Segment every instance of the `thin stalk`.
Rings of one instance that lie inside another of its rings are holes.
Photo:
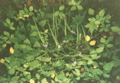
[[[77,40],[76,41],[77,45],[78,45],[82,44],[80,43],[81,37],[81,33],[79,33],[78,22],[77,24],[77,32],[76,30],[77,34]]]
[[[35,24],[36,29],[38,33],[39,37],[43,44],[44,43],[45,43],[43,39],[43,36],[41,35],[37,25],[34,18],[33,19],[33,20]]]
[[[48,22],[48,26],[52,35],[53,39],[55,42],[56,46],[59,44],[55,35],[54,34],[52,29],[51,28],[49,23]]]

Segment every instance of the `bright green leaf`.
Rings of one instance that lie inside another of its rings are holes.
[[[29,8],[29,12],[30,10],[32,13],[33,9],[33,6],[30,6]]]
[[[76,2],[73,0],[72,0],[67,3],[70,5],[76,5]]]
[[[38,74],[36,74],[36,78],[39,79],[40,79],[40,75]]]
[[[107,44],[106,47],[110,48],[114,46],[113,44]]]
[[[87,64],[89,65],[94,63],[93,62],[92,60],[88,60]]]
[[[116,32],[120,32],[120,27],[115,26],[110,28],[113,30],[111,31]]]
[[[78,11],[79,10],[82,10],[83,8],[83,7],[79,5],[80,6],[77,6]]]
[[[15,27],[10,27],[11,30],[15,30]]]
[[[36,33],[35,31],[31,33],[30,36],[36,36],[37,35],[37,31]]]
[[[109,78],[110,76],[110,75],[105,73],[102,75],[106,78]]]
[[[96,49],[96,52],[99,53],[103,52],[104,48],[105,47],[100,47]]]
[[[7,45],[8,44],[3,44],[2,46],[4,49]]]
[[[40,27],[41,26],[45,26],[46,22],[46,20],[43,20],[39,22]]]
[[[7,36],[11,35],[8,33],[10,32],[5,31],[2,33]]]
[[[114,65],[114,63],[112,62],[108,63],[107,63],[103,66],[104,70],[109,70],[107,71],[111,70]]]
[[[105,13],[105,10],[103,9],[99,12],[99,16],[102,16],[103,17]]]
[[[100,41],[101,43],[105,43],[106,42],[105,38],[101,38]]]
[[[43,78],[41,82],[42,83],[48,83],[47,79],[45,78]]]
[[[90,15],[94,15],[94,10],[90,8],[89,7],[88,14]]]
[[[30,45],[31,44],[28,38],[27,38],[24,40],[24,44]]]
[[[76,10],[76,6],[72,6],[71,9],[71,11]]]
[[[8,72],[8,74],[13,75],[15,73],[15,69],[9,69]]]
[[[60,11],[64,10],[65,6],[63,5],[62,4],[59,8]]]
[[[36,41],[33,46],[34,47],[41,47],[40,43],[37,41]]]
[[[8,18],[7,17],[6,21],[9,25],[10,23],[10,19]]]

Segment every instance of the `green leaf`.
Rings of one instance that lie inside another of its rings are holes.
[[[106,42],[105,38],[101,38],[100,41],[101,43],[105,43]]]
[[[6,21],[9,25],[10,23],[10,19],[8,18],[7,17]]]
[[[100,58],[100,56],[97,56],[97,54],[96,50],[92,50],[90,53],[90,57],[91,56],[93,60],[96,59]]]
[[[33,6],[30,6],[29,8],[29,12],[30,10],[32,13],[33,9]]]
[[[46,22],[46,20],[43,20],[39,22],[40,27],[41,26],[45,26]]]
[[[90,8],[89,7],[88,14],[90,15],[94,15],[94,10]]]
[[[78,11],[79,10],[82,10],[83,8],[83,7],[79,5],[80,6],[77,6]]]
[[[19,76],[16,76],[12,78],[11,81],[17,81],[19,78]]]
[[[4,82],[8,80],[9,79],[2,77],[4,76],[0,76],[0,82],[2,83],[6,83]]]
[[[15,69],[9,69],[8,72],[8,74],[13,75],[15,73]]]
[[[35,31],[31,33],[30,36],[37,36],[37,32]]]
[[[92,60],[88,60],[87,64],[89,65],[94,63],[93,62]]]
[[[39,79],[40,79],[40,75],[38,74],[36,74],[36,78]]]
[[[5,31],[2,33],[7,36],[11,35],[8,33],[10,32]]]
[[[104,70],[110,71],[114,65],[114,63],[112,62],[108,63],[107,63],[103,66]]]
[[[44,83],[48,83],[47,79],[45,78],[43,78],[41,82]]]
[[[71,9],[71,11],[76,10],[76,6],[72,6]]]
[[[114,46],[113,44],[107,44],[106,47],[110,48]]]
[[[110,75],[105,73],[102,75],[106,78],[109,78],[110,76]]]
[[[30,66],[30,70],[32,70],[36,68],[39,68],[41,64],[40,64],[38,60],[35,60],[27,64]]]
[[[96,49],[96,52],[99,53],[103,52],[104,48],[105,47],[100,47]]]
[[[21,15],[25,14],[24,10],[19,10],[19,14]]]
[[[100,21],[95,21],[94,23],[97,25],[101,24],[100,23]]]
[[[15,30],[15,27],[10,27],[11,30]]]
[[[31,44],[28,38],[27,38],[24,40],[24,44],[30,45]]]
[[[37,41],[36,41],[33,46],[34,47],[41,47],[40,43]]]
[[[62,4],[59,8],[60,11],[64,10],[65,6],[63,5]]]
[[[72,0],[67,3],[70,5],[76,5],[76,2],[73,0]]]
[[[51,58],[39,56],[40,57],[35,58],[37,59],[44,62],[48,62],[51,61]]]
[[[80,70],[79,69],[75,69],[75,71],[71,71],[77,76],[80,76]]]
[[[103,17],[105,13],[105,10],[103,9],[99,12],[99,16],[102,16]]]
[[[116,32],[120,32],[120,27],[115,26],[110,28],[113,30],[111,31]]]
[[[3,44],[2,46],[4,49],[7,45],[8,44]]]

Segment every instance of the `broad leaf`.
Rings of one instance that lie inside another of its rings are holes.
[[[90,15],[94,15],[94,10],[90,8],[89,7],[88,14]]]

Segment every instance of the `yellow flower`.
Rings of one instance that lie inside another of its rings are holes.
[[[14,50],[11,46],[9,51],[11,51],[9,52],[13,54],[14,52]]]
[[[120,80],[120,76],[116,76],[116,79],[119,80]]]
[[[29,15],[24,15],[24,17],[29,17]]]
[[[98,67],[94,66],[92,67],[95,69]]]
[[[89,41],[90,40],[90,36],[86,35],[85,38],[86,41]]]
[[[105,36],[104,34],[103,38],[107,38],[106,34]]]
[[[32,79],[30,79],[30,83],[34,83],[36,82]]]
[[[22,19],[22,17],[19,17],[19,19]]]
[[[53,74],[52,72],[51,77],[54,78],[55,76],[54,72]]]
[[[94,40],[90,41],[89,45],[90,44],[92,46],[96,44],[96,42],[97,41]]]
[[[6,61],[4,59],[0,59],[0,63],[4,63]]]

